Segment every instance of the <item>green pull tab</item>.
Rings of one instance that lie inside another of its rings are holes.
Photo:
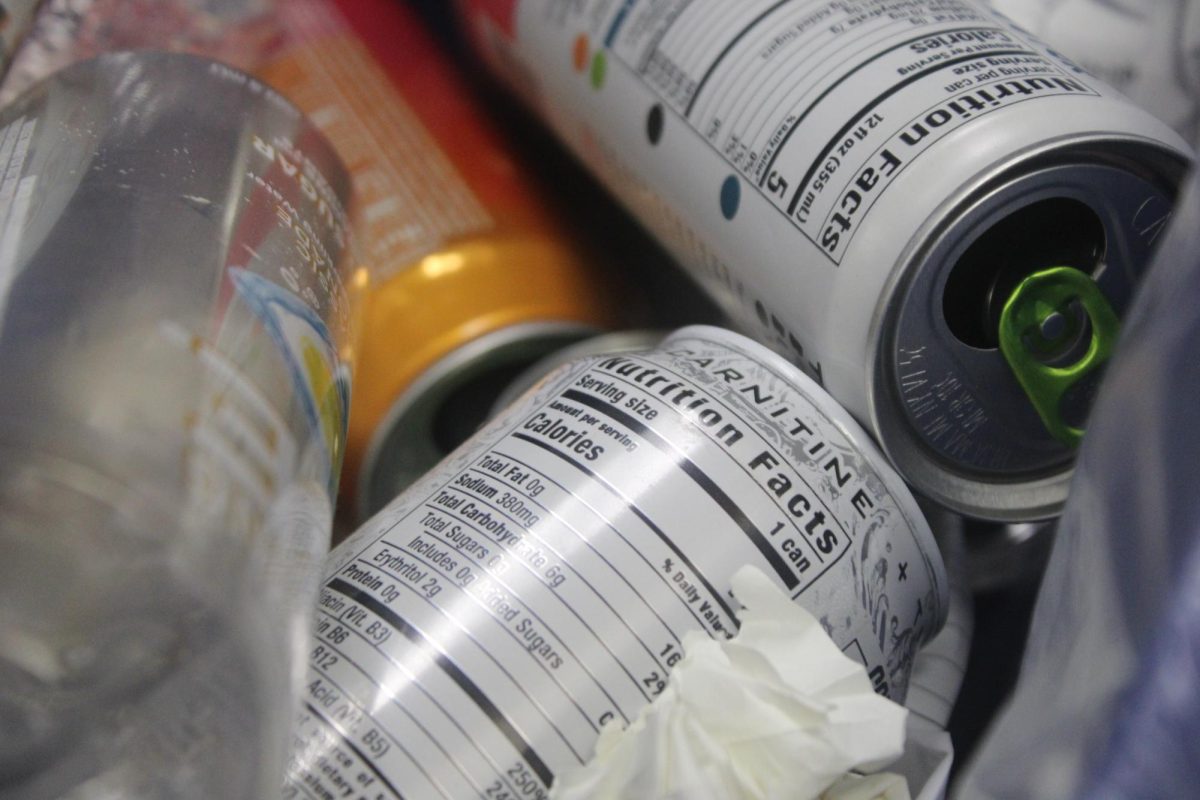
[[[1069,267],[1053,267],[1029,275],[1015,289],[1004,306],[999,324],[999,344],[1003,354],[1051,435],[1067,445],[1076,446],[1085,431],[1064,421],[1062,407],[1064,397],[1089,374],[1103,365],[1111,355],[1120,327],[1116,314],[1091,278],[1082,272]],[[1082,336],[1090,337],[1085,354],[1066,364],[1056,364],[1082,347]]]

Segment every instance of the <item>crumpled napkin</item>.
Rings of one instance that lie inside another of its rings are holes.
[[[652,800],[812,800],[852,769],[872,771],[898,757],[903,751],[906,709],[876,694],[863,667],[843,654],[812,615],[798,606],[757,569],[745,565],[731,579],[735,595],[742,604],[740,632],[731,640],[719,642],[696,630],[683,638],[684,658],[674,667],[667,687],[624,730],[614,721],[602,728],[592,761],[560,776],[552,785],[551,800],[600,800],[622,798]],[[876,792],[850,796],[908,798],[886,779],[858,786],[840,783],[835,792],[879,786]]]

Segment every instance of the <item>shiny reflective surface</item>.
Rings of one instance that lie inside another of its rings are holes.
[[[481,105],[461,67],[442,52],[408,6],[396,3],[342,4],[345,14],[372,21],[371,29],[354,29],[324,0],[294,0],[278,7],[288,41],[283,53],[256,72],[315,117],[349,166],[364,213],[359,221],[373,281],[363,309],[363,323],[342,493],[345,506],[361,512],[378,508],[446,454],[480,423],[484,415],[466,409],[462,396],[484,371],[509,372],[580,336],[611,324],[616,315],[610,295],[611,271],[581,243],[554,205],[549,188],[534,177],[545,165],[532,150],[514,147],[512,131],[496,123]],[[434,433],[438,416],[461,416],[465,435],[449,438]]]
[[[720,639],[732,636],[739,626],[731,575],[743,564],[753,564],[815,616],[842,652],[865,665],[874,691],[902,702],[914,671],[914,656],[946,620],[951,599],[941,555],[917,504],[860,427],[817,386],[779,356],[743,337],[721,329],[697,326],[677,331],[651,351],[581,358],[554,371],[343,542],[331,555],[320,600],[293,769],[285,797],[335,795],[362,774],[381,797],[464,797],[507,792],[512,796],[543,796],[554,776],[589,757],[602,724],[629,721],[664,688],[689,630]],[[953,698],[958,681],[925,678],[921,688]]]
[[[314,568],[328,543],[331,507],[345,436],[352,299],[343,277],[352,266],[346,223],[347,180],[336,158],[314,129],[280,96],[241,73],[195,57],[120,53],[69,68],[0,113],[0,214],[4,227],[0,256],[0,645],[0,793],[7,797],[266,797],[276,790],[290,717],[293,671],[305,639]]]

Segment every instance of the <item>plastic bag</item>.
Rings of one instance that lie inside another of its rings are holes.
[[[1125,323],[1120,345],[1096,400],[1057,538],[1035,608],[1020,677],[1014,694],[957,786],[956,796],[975,798],[1193,797],[1200,780],[1200,487],[1200,429],[1193,421],[1200,384],[1200,184],[1194,176]]]

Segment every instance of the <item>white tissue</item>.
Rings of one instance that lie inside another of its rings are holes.
[[[592,761],[560,776],[551,789],[551,800],[638,798],[642,800],[811,800],[852,769],[875,770],[899,756],[903,750],[906,709],[876,694],[863,667],[843,654],[811,615],[798,606],[756,568],[742,567],[731,580],[736,598],[743,604],[740,632],[733,640],[718,642],[697,631],[684,636],[684,655],[662,693],[625,729],[611,722],[602,729]],[[907,798],[906,794],[865,795]]]

